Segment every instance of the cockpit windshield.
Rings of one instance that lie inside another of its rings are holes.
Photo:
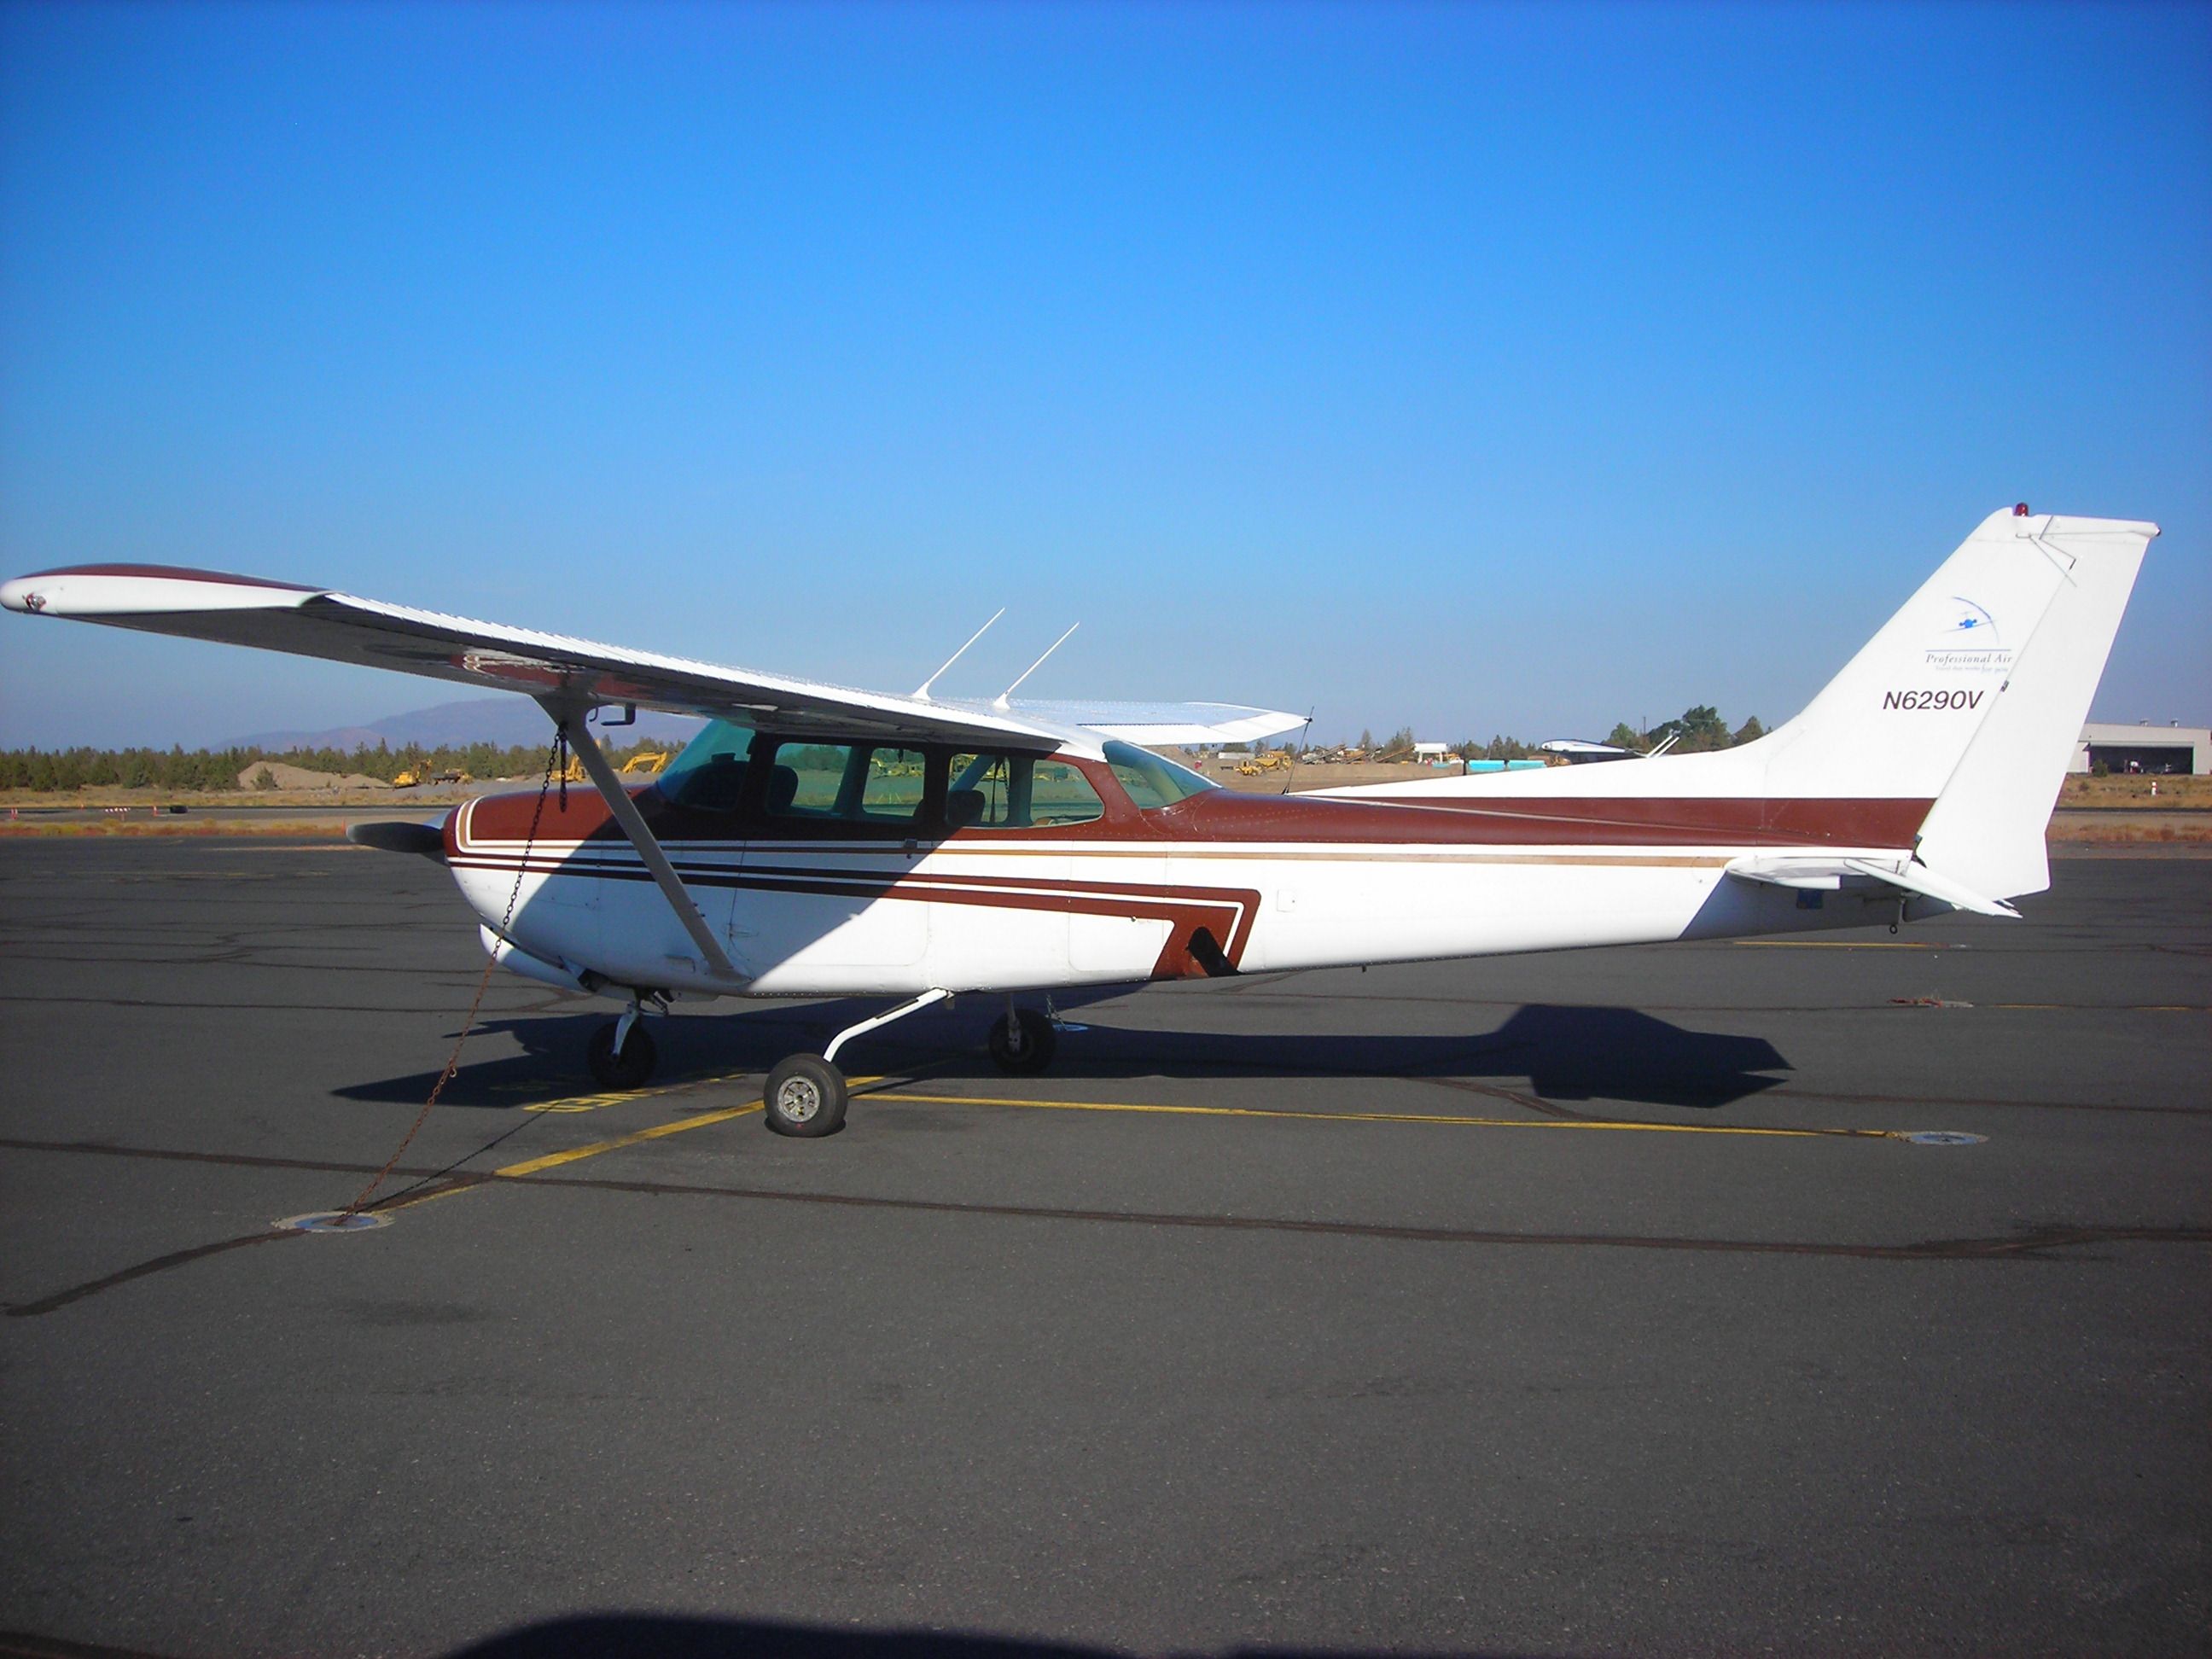
[[[662,798],[694,811],[730,813],[738,808],[754,731],[723,719],[711,721],[659,775],[656,783]]]
[[[1123,741],[1109,741],[1103,745],[1103,756],[1134,805],[1144,811],[1156,810],[1219,787],[1199,774]]]

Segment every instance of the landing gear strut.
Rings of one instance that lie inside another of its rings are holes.
[[[804,1054],[787,1057],[770,1073],[763,1090],[764,1121],[771,1131],[793,1137],[817,1138],[835,1133],[842,1126],[849,1095],[845,1078],[834,1063],[836,1054],[849,1039],[888,1024],[951,996],[950,991],[933,988],[881,1015],[846,1028],[833,1038],[820,1058]]]

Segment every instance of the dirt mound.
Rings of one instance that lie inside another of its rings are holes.
[[[347,789],[387,789],[392,787],[383,781],[361,775],[343,775],[317,771],[272,760],[255,763],[240,771],[237,780],[241,789],[255,790],[259,776],[264,770],[273,777],[276,788],[286,791],[343,790]]]

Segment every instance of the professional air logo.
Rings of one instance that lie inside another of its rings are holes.
[[[1998,674],[2009,670],[2015,654],[2003,646],[1994,618],[1984,607],[1960,596],[1950,599],[1947,623],[1926,647],[1923,667],[1936,672]]]

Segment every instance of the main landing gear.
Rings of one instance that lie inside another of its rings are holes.
[[[640,1087],[652,1076],[658,1061],[657,1045],[640,1018],[641,1006],[635,1002],[618,1019],[599,1028],[591,1037],[586,1050],[586,1063],[592,1078],[604,1088],[613,1091]]]
[[[1034,1009],[1017,1008],[1010,997],[1005,1018],[993,1023],[987,1040],[990,1057],[1001,1070],[1013,1075],[1033,1075],[1047,1070],[1056,1051],[1057,1029],[1050,1018]]]
[[[834,1134],[842,1127],[849,1098],[846,1079],[833,1061],[846,1042],[950,997],[950,992],[934,988],[883,1014],[841,1030],[827,1046],[823,1055],[799,1054],[787,1057],[770,1072],[763,1090],[764,1120],[770,1131],[793,1137],[818,1138]],[[987,1042],[992,1059],[1006,1072],[1024,1075],[1041,1073],[1049,1065],[1056,1048],[1057,1030],[1050,1018],[1032,1009],[1018,1008],[1010,997],[1005,1018],[994,1022]]]

